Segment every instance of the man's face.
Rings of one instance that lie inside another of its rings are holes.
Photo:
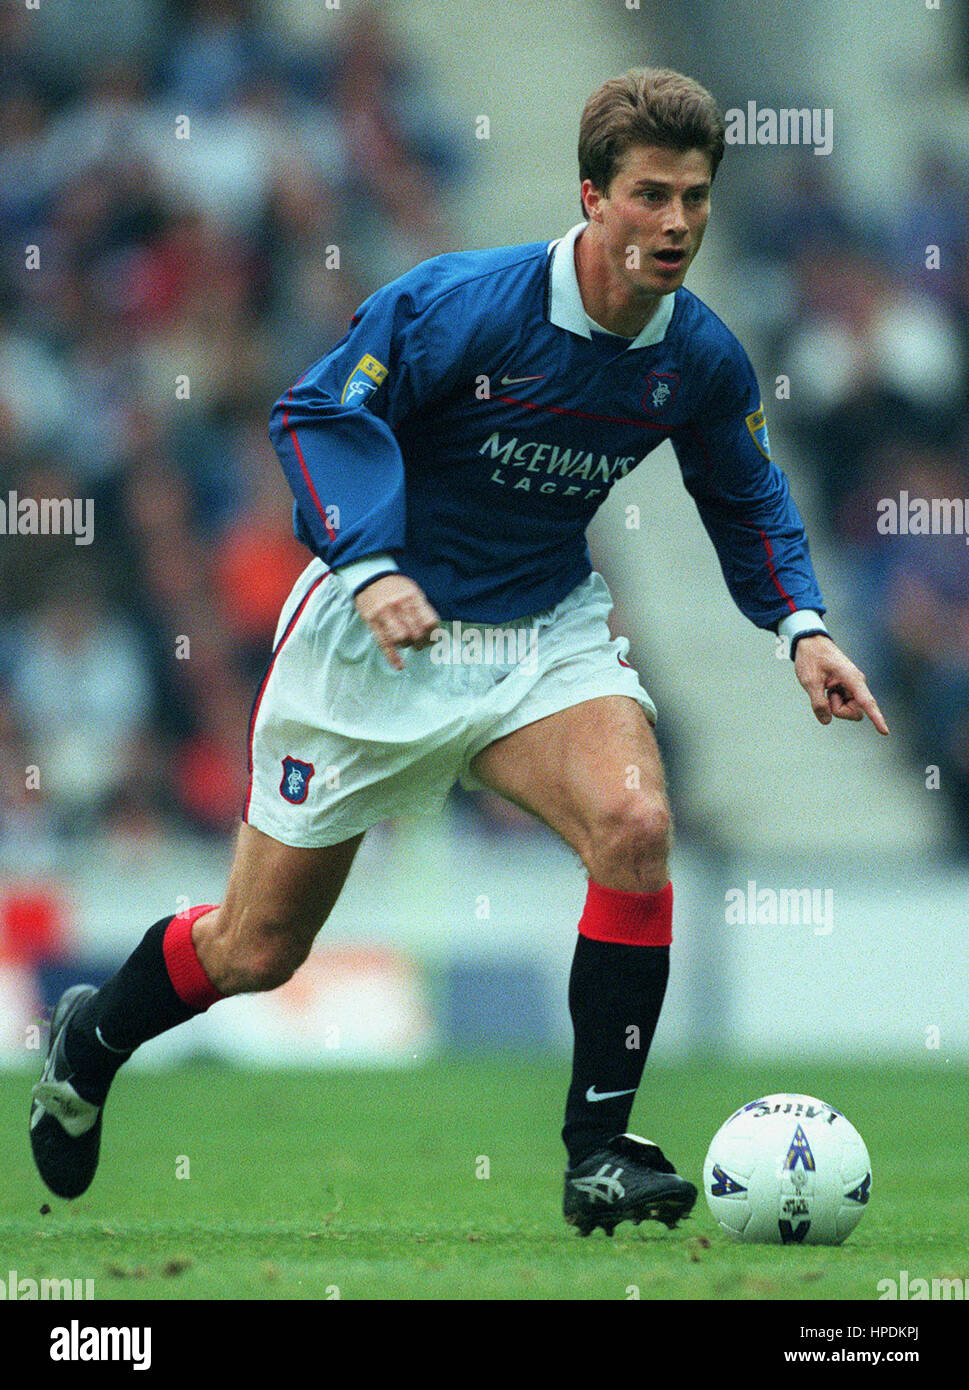
[[[635,144],[627,151],[605,194],[597,191],[588,179],[583,182],[582,191],[590,218],[601,226],[607,258],[617,274],[633,289],[666,295],[680,286],[700,246],[708,219],[711,177],[709,156],[699,148],[683,151]]]

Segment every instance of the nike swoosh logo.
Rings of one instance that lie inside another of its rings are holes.
[[[516,377],[503,376],[500,380],[500,385],[505,386],[546,379],[545,375],[528,375],[524,376]]]
[[[631,1088],[610,1092],[601,1093],[596,1091],[594,1084],[588,1088],[585,1097],[586,1101],[592,1103],[598,1102],[614,1098],[628,1094],[633,1094],[637,1088]]]

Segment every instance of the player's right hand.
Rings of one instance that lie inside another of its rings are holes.
[[[397,649],[403,647],[423,648],[429,644],[432,632],[441,624],[439,617],[418,585],[404,574],[394,573],[383,576],[360,591],[354,599],[357,610],[369,627],[388,662],[395,670],[402,670],[404,664]]]

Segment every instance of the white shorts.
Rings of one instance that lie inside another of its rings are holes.
[[[391,816],[438,812],[456,780],[469,789],[482,788],[468,764],[487,745],[521,727],[579,703],[609,694],[636,698],[651,723],[655,723],[656,708],[627,659],[628,639],[610,637],[607,621],[613,600],[601,575],[594,572],[553,609],[499,626],[443,624],[440,637],[424,650],[403,649],[404,670],[393,671],[358,612],[344,582],[316,558],[299,577],[280,615],[271,662],[255,697],[249,731],[250,784],[242,820],[293,847],[323,847],[347,839]]]

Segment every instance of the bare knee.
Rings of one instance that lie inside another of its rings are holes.
[[[637,793],[620,802],[602,807],[592,822],[582,857],[591,877],[603,886],[634,892],[658,892],[668,881],[667,865],[671,834],[671,817],[665,798]]]
[[[269,991],[278,988],[289,980],[308,955],[311,941],[285,920],[249,912],[237,918],[224,906],[198,920],[193,935],[193,943],[200,961],[213,985],[224,995]]]

